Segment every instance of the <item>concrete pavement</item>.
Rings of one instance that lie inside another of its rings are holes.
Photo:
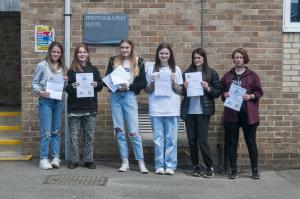
[[[45,171],[37,167],[38,160],[29,161],[0,162],[0,199],[62,199],[127,199],[190,199],[200,199],[204,198],[217,199],[248,199],[252,198],[259,199],[300,199],[300,170],[266,171],[261,172],[262,180],[254,180],[250,178],[248,173],[240,174],[238,179],[234,180],[230,180],[221,174],[212,179],[206,179],[202,177],[191,177],[188,170],[179,169],[174,176],[159,176],[154,174],[153,170],[148,174],[140,174],[137,170],[137,166],[132,164],[130,172],[122,173],[117,172],[119,163],[113,162],[97,161],[97,170],[91,170],[81,167],[71,170],[64,166],[59,169]],[[72,185],[72,179],[74,180],[78,176],[85,176],[87,180],[93,177],[107,177],[107,182],[105,186],[82,185]],[[68,176],[71,184],[68,184],[68,179],[58,184],[43,184],[47,179],[53,177],[59,177]]]

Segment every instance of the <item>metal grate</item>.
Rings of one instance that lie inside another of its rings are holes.
[[[79,186],[77,185],[94,186],[105,186],[107,183],[108,179],[107,177],[91,176],[66,176],[54,175],[50,175],[52,176],[48,176],[46,180],[42,183],[45,184],[62,185]]]
[[[139,129],[141,133],[152,133],[152,130],[150,118],[148,114],[140,113],[139,114]],[[184,121],[180,119],[179,123],[178,132],[179,133],[185,133],[185,128]]]

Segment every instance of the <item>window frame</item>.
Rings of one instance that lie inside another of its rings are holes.
[[[300,22],[291,22],[291,0],[286,0],[284,1],[283,2],[283,32],[300,32]]]

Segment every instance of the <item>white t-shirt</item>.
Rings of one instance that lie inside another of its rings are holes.
[[[180,116],[180,106],[181,100],[180,95],[176,94],[172,89],[171,96],[155,96],[154,91],[150,94],[148,98],[149,108],[149,115],[152,116]],[[152,83],[150,79],[153,72],[154,65],[148,65],[146,68],[146,76],[148,84]],[[176,68],[176,72],[175,70],[177,84],[182,85],[183,83],[182,74],[180,69],[177,65]],[[162,67],[160,68],[160,72],[169,72],[171,76],[172,71],[171,70],[167,65],[166,67]]]

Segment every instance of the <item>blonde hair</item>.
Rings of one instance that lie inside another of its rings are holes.
[[[131,52],[129,56],[129,58],[130,66],[132,67],[133,75],[134,77],[138,76],[139,72],[138,59],[135,54],[134,51],[134,44],[132,40],[126,38],[126,39],[121,40],[120,45],[125,42],[129,44],[131,47]],[[114,69],[120,65],[122,65],[124,61],[124,57],[120,54],[116,56],[114,60],[113,67]]]
[[[54,41],[49,45],[47,52],[46,61],[48,62],[49,66],[50,69],[52,73],[56,72],[57,70],[57,69],[61,68],[63,74],[66,74],[66,68],[64,58],[64,50],[63,46],[60,42]],[[53,61],[51,55],[52,50],[54,47],[58,47],[59,48],[61,52],[61,56],[60,57],[58,60],[58,68],[55,68],[53,64]]]

